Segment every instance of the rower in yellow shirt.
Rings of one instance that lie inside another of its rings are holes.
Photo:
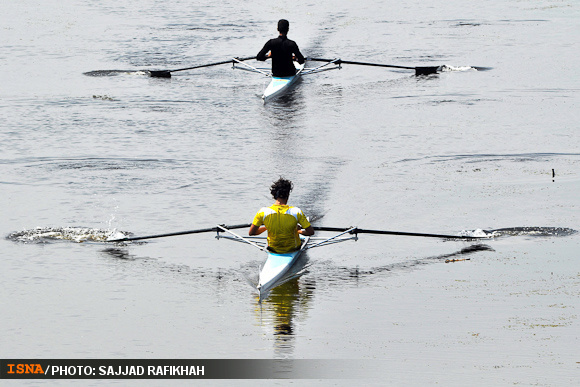
[[[276,202],[272,206],[261,208],[256,215],[249,230],[249,235],[251,236],[260,234],[267,230],[268,232],[268,250],[277,253],[287,253],[299,249],[301,245],[301,241],[299,235],[310,236],[314,234],[314,230],[303,212],[299,208],[286,205],[293,186],[292,182],[281,177],[271,185],[271,193]],[[298,224],[302,227],[300,230]]]

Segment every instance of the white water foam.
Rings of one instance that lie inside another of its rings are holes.
[[[6,238],[14,241],[28,243],[44,243],[57,240],[70,241],[78,243],[87,242],[104,242],[108,240],[124,238],[129,234],[117,230],[76,227],[37,227],[35,228],[12,233]]]
[[[553,237],[561,237],[575,234],[577,231],[573,229],[560,227],[514,227],[512,228],[504,228],[492,230],[474,229],[476,230],[462,230],[458,235],[463,236],[493,238],[505,236],[530,236]]]
[[[454,72],[473,71],[479,71],[475,68],[470,66],[455,66],[443,65],[439,67],[438,71],[443,72]]]

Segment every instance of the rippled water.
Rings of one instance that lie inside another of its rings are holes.
[[[2,276],[0,358],[330,358],[379,359],[385,361],[383,376],[396,385],[532,384],[569,386],[577,377],[579,285],[578,274],[580,159],[578,116],[580,81],[577,71],[580,7],[573,1],[463,2],[322,2],[300,5],[265,2],[101,1],[40,2],[25,0],[0,5],[2,40],[0,82],[0,157]],[[250,222],[256,210],[269,202],[268,185],[282,174],[295,182],[291,203],[300,206],[318,225],[454,235],[494,231],[482,244],[429,238],[361,235],[358,241],[309,250],[303,275],[280,286],[261,305],[252,286],[264,257],[260,251],[206,234],[174,237],[115,246],[102,241],[112,235],[147,235]],[[445,66],[448,71],[418,78],[410,71],[343,65],[342,69],[305,77],[289,94],[264,106],[260,98],[268,78],[223,66],[174,73],[171,79],[150,78],[146,70],[174,69],[257,54],[266,39],[275,36],[276,21],[283,16],[291,21],[290,34],[306,56],[410,66]]]

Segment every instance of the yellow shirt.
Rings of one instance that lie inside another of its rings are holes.
[[[268,232],[268,246],[274,251],[278,253],[285,253],[296,250],[300,247],[301,243],[297,229],[298,223],[304,228],[308,228],[310,224],[307,218],[299,208],[286,205],[273,205],[269,207],[264,207],[260,209],[254,218],[253,224],[258,227],[264,224]]]

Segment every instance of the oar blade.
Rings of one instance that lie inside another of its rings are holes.
[[[150,69],[149,74],[151,77],[166,78],[171,78],[171,72],[168,70],[159,70],[155,71]]]
[[[415,75],[417,76],[426,75],[437,74],[440,67],[438,66],[432,66],[428,67],[415,67]]]

